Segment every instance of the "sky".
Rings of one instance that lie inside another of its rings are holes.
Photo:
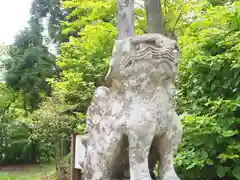
[[[0,43],[10,44],[13,42],[14,38],[15,35],[27,25],[27,21],[29,20],[29,13],[31,5],[32,0],[0,0]]]

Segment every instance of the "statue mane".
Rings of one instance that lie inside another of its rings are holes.
[[[118,41],[115,45],[115,48],[111,59],[108,73],[106,79],[111,81],[115,83],[120,88],[137,88],[144,89],[151,86],[155,88],[159,86],[166,86],[174,80],[175,75],[177,71],[179,48],[176,41],[168,38],[159,34],[144,34],[144,35],[132,37],[122,41]]]

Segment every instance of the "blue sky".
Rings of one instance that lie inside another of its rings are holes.
[[[26,25],[29,18],[29,12],[31,5],[32,0],[0,0],[0,44],[3,43],[8,44],[12,43],[14,39],[14,35],[19,31],[23,29],[25,25]]]

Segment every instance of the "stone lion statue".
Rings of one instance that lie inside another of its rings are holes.
[[[105,79],[111,82],[111,88],[101,87],[97,88],[87,112],[87,129],[88,135],[84,142],[86,149],[86,154],[83,165],[84,177],[87,180],[123,180],[127,179],[134,180],[152,180],[153,176],[152,171],[157,162],[159,162],[159,171],[162,180],[180,180],[175,172],[173,164],[173,156],[181,140],[182,131],[180,120],[176,114],[174,104],[172,99],[174,95],[174,81],[177,68],[179,51],[177,42],[159,34],[146,34],[144,35],[136,36],[117,42],[110,64],[108,73]]]

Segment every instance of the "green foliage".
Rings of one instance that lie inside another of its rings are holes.
[[[47,98],[42,104],[38,110],[33,113],[33,119],[32,126],[33,132],[31,135],[31,139],[38,142],[41,157],[45,157],[42,155],[46,155],[45,158],[53,157],[56,163],[57,176],[63,176],[64,174],[62,171],[62,169],[65,165],[64,157],[69,153],[70,143],[70,138],[71,134],[77,126],[80,120],[74,116],[63,113],[69,106],[65,99],[61,94],[57,93],[53,93],[52,97]]]
[[[67,12],[63,11],[63,10],[60,5],[60,0],[33,0],[30,12],[31,14],[30,24],[32,22],[38,22],[41,28],[41,30],[46,29],[47,29],[48,35],[54,43],[63,42],[68,40],[67,36],[63,36],[61,35],[61,31],[60,22],[64,19],[67,14]],[[43,25],[44,18],[48,18],[46,19],[45,19],[47,23],[44,27],[44,23]]]
[[[193,0],[187,0],[183,2],[182,0],[177,0],[173,1],[169,0],[162,0],[162,10],[164,18],[164,26],[165,30],[170,37],[175,35],[180,36],[184,35],[185,29],[186,28],[188,28],[189,24],[190,24],[198,18],[199,13],[203,10],[205,6],[208,6],[208,2],[205,0],[197,0],[199,1]]]
[[[5,46],[1,46],[1,68],[5,71],[3,75],[7,83],[7,87],[3,86],[0,96],[1,135],[0,139],[1,151],[2,155],[6,156],[6,151],[11,150],[12,151],[11,155],[12,159],[7,156],[4,160],[4,162],[29,162],[29,158],[24,155],[25,158],[19,158],[21,152],[26,150],[30,146],[34,145],[34,150],[30,151],[26,151],[29,156],[34,153],[35,163],[38,159],[45,160],[49,159],[55,154],[51,148],[47,149],[50,140],[43,143],[39,140],[40,136],[36,138],[30,137],[35,131],[32,114],[34,110],[38,109],[40,103],[44,100],[46,96],[51,96],[51,85],[47,83],[47,78],[53,78],[56,74],[57,68],[55,63],[56,57],[49,52],[47,47],[44,44],[44,38],[42,34],[44,29],[43,18],[48,17],[49,26],[48,27],[49,35],[55,42],[60,40],[60,22],[63,16],[63,13],[60,9],[60,2],[57,0],[46,1],[42,0],[33,0],[30,19],[27,27],[16,36],[14,43],[7,48]],[[23,141],[19,134],[20,141],[16,141],[17,137],[12,138],[10,134],[15,133],[17,134],[22,132],[27,134]],[[27,125],[27,132],[20,128],[22,124]],[[46,127],[38,125],[39,127],[44,128]],[[5,144],[6,140],[10,144]],[[17,143],[22,141],[22,144]]]
[[[22,118],[21,114],[25,112],[17,109],[18,103],[17,99],[18,97],[13,90],[9,89],[3,82],[0,85],[0,153],[0,163],[33,163],[37,162],[37,149],[34,143],[29,142],[28,139],[30,135],[31,129],[27,125]],[[19,118],[19,120],[16,119]]]
[[[77,119],[73,116],[62,114],[62,112],[70,106],[68,104],[61,95],[57,94],[53,94],[53,96],[48,98],[41,104],[40,108],[33,113],[33,120],[31,124],[34,133],[32,135],[32,139],[41,140],[44,144],[44,141],[50,143],[46,146],[50,146],[50,148],[56,148],[56,143],[59,143],[59,140],[65,139],[69,139],[70,133],[73,132],[75,125],[76,127]]]
[[[40,36],[31,30],[27,28],[19,34],[16,38],[14,44],[10,46],[9,53],[10,58],[7,59],[3,62],[5,67],[6,73],[5,78],[8,85],[17,92],[22,92],[24,97],[24,108],[31,111],[37,108],[38,103],[42,100],[42,95],[50,95],[51,89],[47,83],[46,78],[53,77],[55,70],[55,58],[49,54],[47,48],[41,45],[42,41]]]
[[[234,3],[233,8],[229,9],[231,7],[214,7],[209,9],[205,15],[202,15],[201,19],[191,24],[191,25],[186,31],[186,35],[181,38],[181,44],[183,45],[182,54],[182,60],[179,69],[180,73],[178,82],[179,90],[179,100],[178,98],[179,107],[184,107],[190,112],[197,112],[198,110],[209,109],[208,104],[209,101],[224,99],[225,100],[235,100],[239,99],[240,91],[240,74],[239,67],[240,69],[239,50],[239,32],[240,28],[239,23],[239,3]]]
[[[239,168],[240,163],[239,159],[240,155],[238,138],[239,130],[233,128],[239,120],[230,117],[227,125],[221,121],[224,119],[208,116],[186,116],[183,122],[184,126],[184,137],[180,147],[180,150],[175,160],[177,169],[183,180],[184,179],[216,179],[224,177],[235,179],[237,175],[235,171]]]
[[[179,66],[179,75],[177,83],[178,87],[177,100],[179,113],[185,111],[194,115],[186,117],[183,122],[184,128],[184,136],[179,153],[176,158],[176,163],[177,169],[183,179],[193,180],[224,179],[229,179],[234,180],[239,179],[240,156],[239,135],[239,118],[234,117],[234,112],[237,106],[240,102],[240,83],[239,38],[240,27],[239,24],[239,15],[240,3],[236,2],[225,6],[220,6],[208,7],[202,15],[187,28],[185,28],[185,34],[179,40],[182,47],[181,62]]]
[[[52,0],[48,1],[42,0],[34,0],[32,4],[28,26],[16,36],[13,44],[9,47],[8,54],[10,57],[3,62],[6,72],[5,78],[8,85],[17,92],[23,93],[24,109],[31,112],[36,109],[37,109],[38,105],[45,96],[49,96],[51,94],[51,90],[46,80],[48,78],[54,77],[58,69],[55,63],[56,57],[50,53],[44,43],[45,43],[43,33],[46,28],[43,23],[44,18],[48,17],[49,25],[48,29],[50,37],[55,41],[59,40],[60,25],[60,21],[63,17],[63,13],[60,9],[60,2],[57,0]]]
[[[233,2],[236,0],[208,0],[211,5],[216,6],[220,6],[221,5],[222,6],[229,2]]]
[[[33,143],[29,143],[28,138],[29,138],[30,130],[25,124],[18,121],[13,121],[10,123],[9,121],[7,124],[3,124],[4,127],[5,125],[5,129],[4,129],[7,134],[4,134],[3,145],[2,147],[3,151],[1,151],[3,158],[1,158],[1,163],[6,163],[10,164],[15,163],[36,163],[37,161],[37,152],[36,145]]]
[[[59,92],[64,95],[67,103],[71,104],[73,108],[75,107],[74,112],[80,112],[80,116],[85,113],[91,99],[94,88],[103,84],[104,77],[107,71],[108,62],[110,57],[116,33],[116,29],[113,23],[115,17],[114,12],[115,4],[111,1],[83,1],[81,2],[63,1],[63,8],[72,8],[72,13],[68,14],[68,19],[74,18],[75,20],[71,22],[63,22],[63,29],[62,33],[66,33],[73,32],[77,33],[77,37],[70,37],[68,42],[61,44],[61,55],[58,59],[57,65],[62,69],[60,81],[50,80],[53,85],[54,92]]]

